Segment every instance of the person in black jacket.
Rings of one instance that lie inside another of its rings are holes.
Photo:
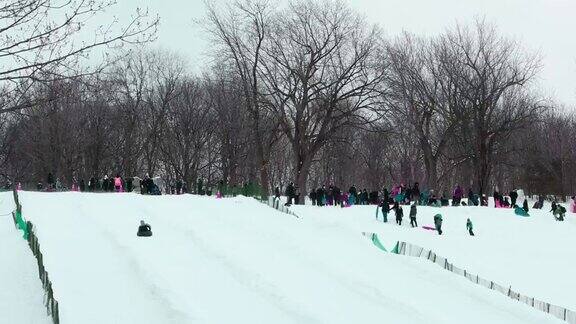
[[[317,206],[324,206],[324,200],[325,190],[325,186],[321,186],[323,187],[317,189],[316,192],[316,196]]]
[[[316,189],[313,188],[310,193],[309,196],[309,197],[311,201],[313,206],[316,206]]]
[[[516,204],[518,196],[518,194],[516,190],[511,190],[509,194],[511,200],[510,203],[513,209],[517,207]]]
[[[48,190],[50,191],[55,189],[54,186],[54,178],[52,174],[53,173],[48,173],[47,180]]]
[[[418,203],[419,205],[420,201],[420,192],[419,183],[417,182],[415,182],[413,187],[412,188],[411,192],[412,196],[412,200]]]
[[[390,207],[388,201],[385,201],[385,200],[381,202],[381,205],[383,217],[383,222],[387,223],[387,218],[388,214],[390,211]]]
[[[386,203],[389,204],[390,196],[389,192],[386,187],[385,189],[384,187],[383,194],[383,198]]]
[[[287,197],[287,203],[284,205],[288,206],[292,205],[295,194],[295,188],[293,182],[291,182],[287,187],[285,193]]]
[[[417,227],[416,214],[417,216],[417,205],[416,207],[417,202],[415,200],[410,209],[410,215],[409,213],[410,218],[410,222],[412,227]]]
[[[528,202],[527,199],[524,199],[523,206],[524,211],[527,213],[529,212]]]
[[[148,224],[146,224],[142,219],[140,222],[140,225],[138,229],[137,236],[144,237],[148,237],[152,236],[151,226]]]
[[[396,223],[399,225],[401,225],[403,216],[403,211],[402,207],[400,207],[398,202],[395,202],[392,209],[395,211],[396,219]]]

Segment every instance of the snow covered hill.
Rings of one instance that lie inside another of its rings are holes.
[[[450,227],[448,218],[446,235],[440,239],[427,232],[419,234],[407,228],[401,229],[375,222],[373,207],[356,207],[345,209],[298,206],[293,208],[305,217],[298,219],[278,212],[250,198],[217,199],[190,195],[153,197],[130,194],[33,193],[20,192],[24,217],[34,222],[44,255],[44,263],[51,276],[55,295],[60,305],[61,323],[355,323],[374,320],[393,323],[563,323],[552,317],[453,275],[424,260],[385,253],[377,249],[360,232],[375,229],[384,233],[397,233],[398,237],[413,235],[429,242],[470,239]],[[152,225],[154,237],[138,239],[136,232],[140,219]],[[483,228],[481,220],[476,220],[478,229],[477,243],[490,231]],[[513,218],[516,236],[522,231],[523,222],[532,222]],[[452,260],[465,266],[471,257]],[[517,244],[510,242],[510,247],[501,249],[516,251]],[[544,280],[551,277],[543,273],[534,280]],[[489,246],[478,262],[488,257]],[[436,249],[446,255],[451,250]],[[5,200],[1,210],[8,208]],[[507,228],[512,220],[503,222]]]
[[[396,225],[394,213],[389,213],[387,225],[383,223],[381,213],[378,222],[375,218],[376,206],[356,206],[349,208],[324,208],[309,206],[293,206],[292,210],[309,222],[318,224],[342,227],[354,232],[362,231],[378,233],[380,240],[389,246],[399,240],[425,247],[448,259],[452,263],[484,278],[506,285],[511,285],[514,290],[572,310],[576,310],[576,275],[572,272],[576,267],[576,214],[567,213],[565,222],[556,222],[549,211],[551,206],[547,204],[542,210],[530,210],[530,217],[525,218],[515,215],[512,209],[499,209],[483,207],[418,207],[417,217],[419,228],[410,228],[409,216],[410,206],[404,206],[404,217],[402,226]],[[443,235],[439,236],[436,232],[423,229],[422,225],[433,226],[433,216],[438,213],[443,215]],[[471,219],[474,225],[475,237],[470,237],[466,229],[467,217]]]

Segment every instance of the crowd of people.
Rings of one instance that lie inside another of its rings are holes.
[[[315,188],[310,191],[308,198],[313,206],[338,206],[343,208],[355,205],[378,205],[384,222],[388,222],[388,214],[394,212],[396,224],[402,225],[404,214],[401,205],[410,205],[410,225],[418,228],[417,217],[417,206],[432,206],[436,207],[453,206],[488,206],[488,199],[485,194],[480,197],[470,187],[466,193],[460,185],[455,186],[450,196],[446,192],[439,196],[432,190],[421,190],[418,181],[412,186],[396,185],[389,191],[386,187],[379,191],[370,191],[366,189],[358,190],[354,184],[346,191],[341,190],[338,186],[332,185]],[[527,216],[529,211],[528,201],[525,197],[520,207],[518,203],[519,194],[517,190],[511,190],[506,197],[495,189],[493,196],[495,208],[512,208],[518,215]],[[299,189],[291,182],[284,192],[287,198],[285,206],[301,203]],[[563,221],[567,209],[558,204],[554,197],[552,201],[552,212],[556,220]],[[442,214],[437,214],[434,218],[435,229],[441,236],[442,232]],[[542,209],[544,204],[544,197],[540,197],[531,208]],[[466,224],[466,229],[470,235],[474,236],[472,221],[468,218]],[[576,198],[572,197],[569,209],[576,214]],[[275,199],[281,199],[280,188],[275,187]],[[376,219],[379,213],[377,211]]]

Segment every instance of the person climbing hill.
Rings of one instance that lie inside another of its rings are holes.
[[[467,220],[466,227],[470,235],[470,236],[474,236],[473,229],[473,225],[472,221],[468,218]]]
[[[410,223],[412,227],[418,227],[416,218],[417,214],[417,203],[418,202],[414,201],[410,209],[410,215],[409,213],[410,219]]]
[[[394,204],[392,209],[395,211],[396,219],[396,223],[399,225],[401,225],[403,216],[403,210],[401,206],[399,206],[399,202],[397,200]]]
[[[442,215],[440,214],[436,214],[434,217],[434,222],[436,229],[437,230],[439,235],[442,235],[442,228],[441,230],[442,224]]]

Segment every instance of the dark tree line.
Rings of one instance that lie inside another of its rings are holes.
[[[186,59],[168,50],[150,50],[144,45],[114,52],[101,69],[28,83],[25,91],[18,92],[20,105],[6,102],[7,109],[0,117],[2,177],[6,180],[32,184],[43,180],[50,171],[66,182],[76,178],[119,174],[126,176],[160,175],[170,182],[182,180],[191,187],[200,178],[214,186],[221,184],[241,186],[248,183],[261,185],[264,196],[273,188],[293,181],[302,193],[321,185],[355,186],[377,189],[394,184],[420,182],[421,187],[443,192],[459,184],[481,194],[498,188],[500,192],[521,187],[532,193],[573,194],[576,190],[576,120],[569,110],[538,94],[537,78],[542,60],[514,40],[501,35],[495,27],[479,19],[469,26],[458,25],[431,38],[406,33],[391,39],[384,37],[379,27],[366,22],[363,17],[339,1],[294,1],[283,7],[264,1],[239,1],[222,8],[208,2],[205,19],[199,22],[211,41],[211,64],[199,75],[192,75]],[[147,25],[132,36],[146,35]],[[44,64],[43,70],[57,71]],[[64,58],[57,62],[73,64]]]

